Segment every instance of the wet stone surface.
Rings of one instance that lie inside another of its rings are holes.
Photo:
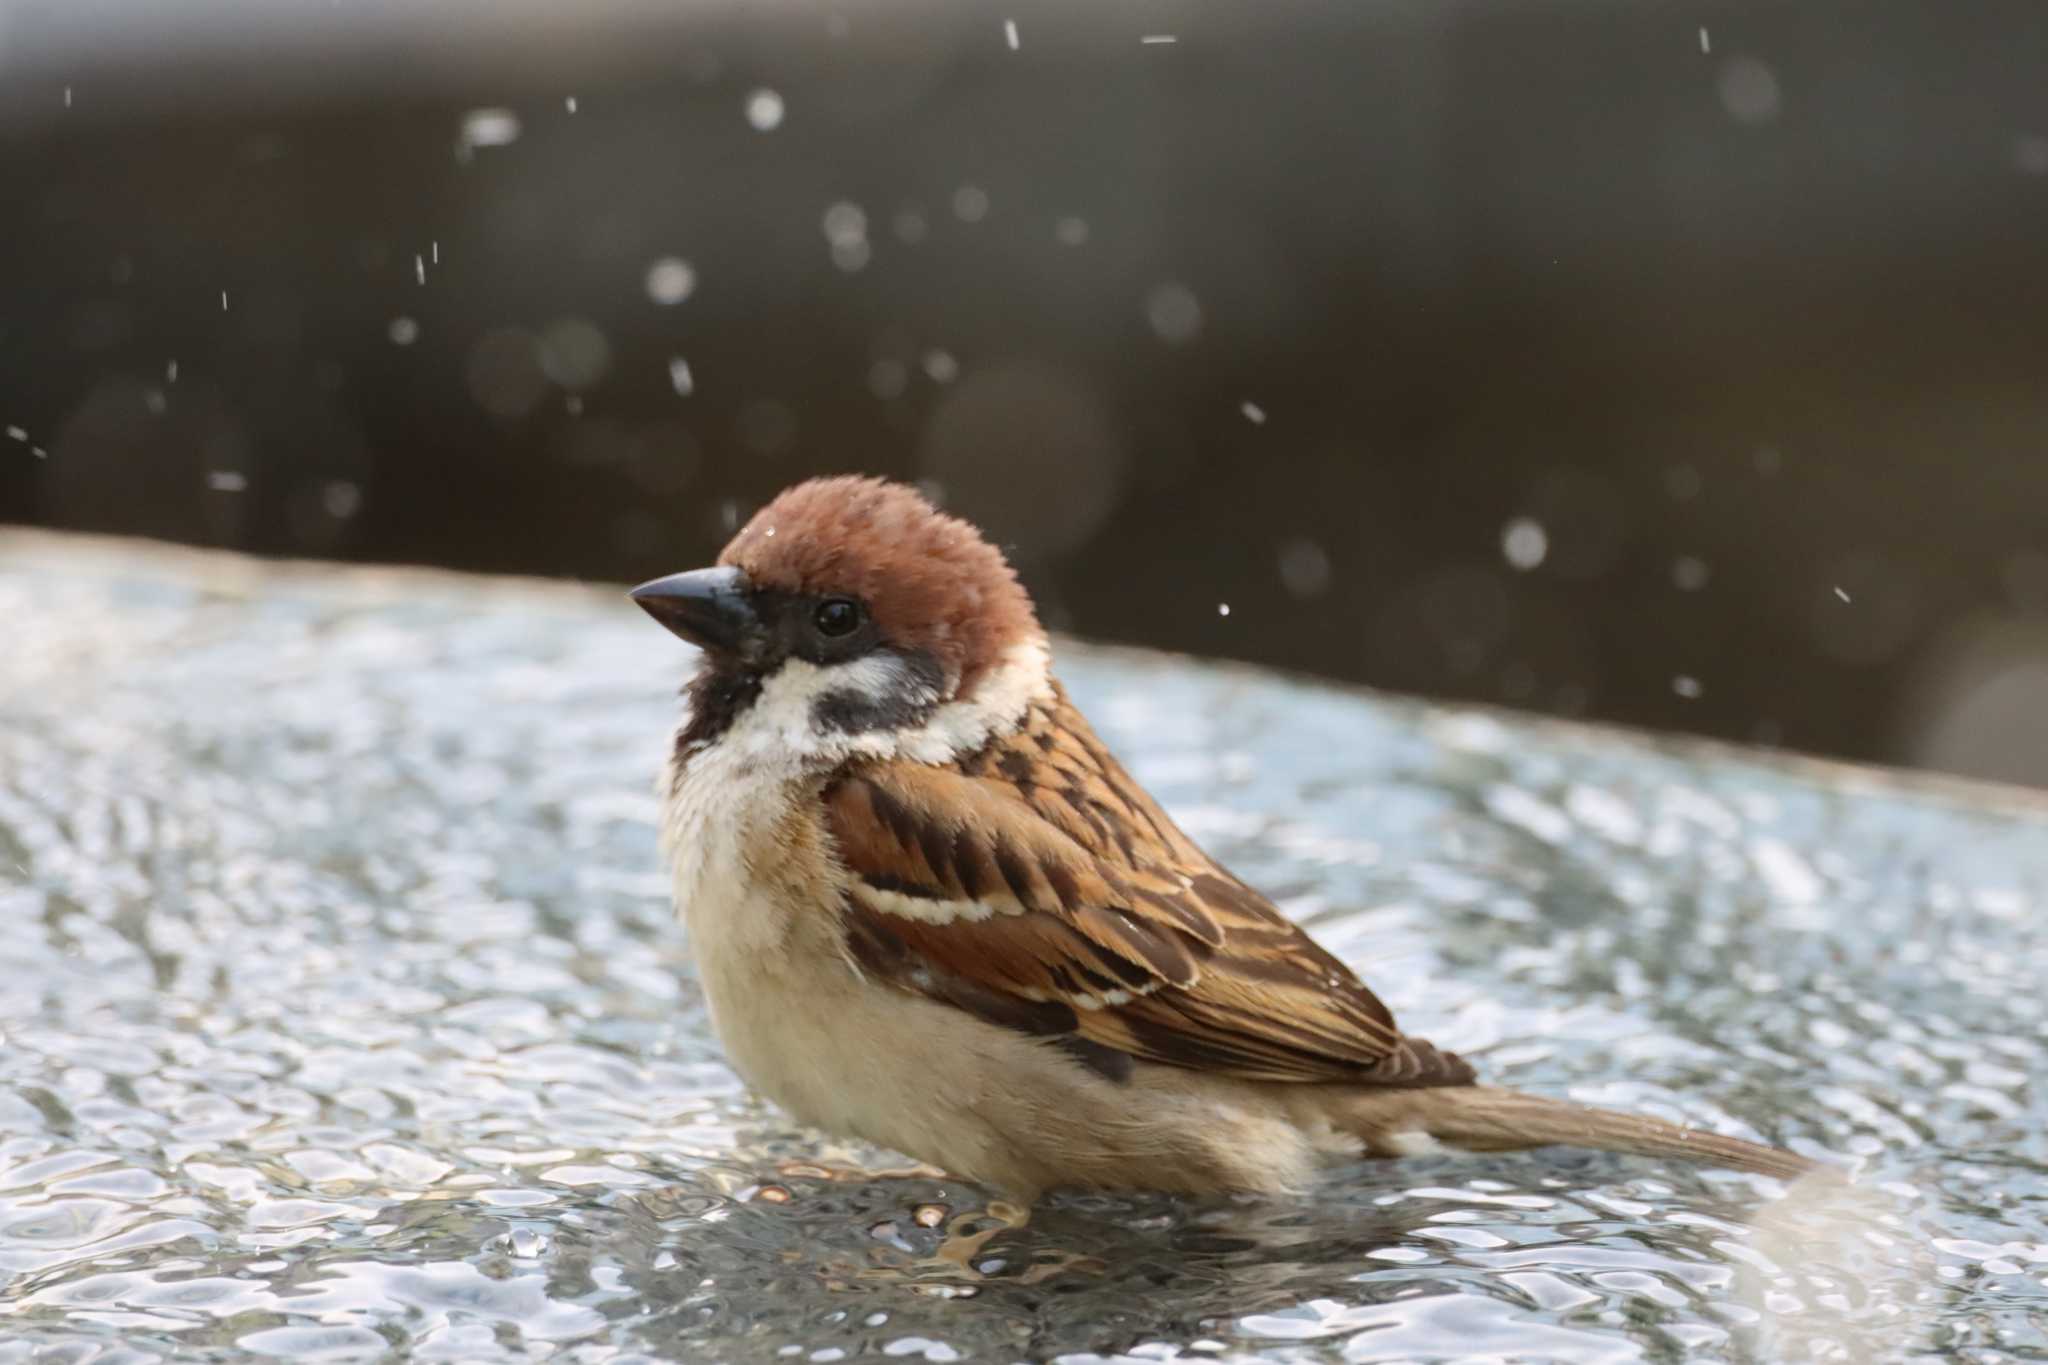
[[[1196,835],[1361,969],[1413,1030],[1474,1055],[1491,1078],[1858,1157],[1855,1198],[1639,1160],[1563,1152],[1351,1166],[1306,1201],[1064,1197],[1021,1226],[985,1193],[942,1179],[835,1179],[893,1159],[792,1131],[744,1095],[710,1036],[654,853],[652,781],[687,654],[612,592],[411,574],[300,570],[0,532],[0,1361],[289,1360],[1332,1360],[2022,1359],[2048,1352],[2047,807],[2024,797],[1374,699],[1185,661],[1069,648],[1062,671],[1110,741]]]

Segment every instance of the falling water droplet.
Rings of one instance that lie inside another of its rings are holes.
[[[696,285],[695,271],[689,263],[677,257],[662,257],[653,262],[646,273],[645,288],[651,300],[660,305],[671,306],[681,303],[690,297]]]
[[[781,125],[785,116],[785,104],[782,96],[775,90],[763,87],[752,91],[747,98],[745,109],[746,118],[751,127],[760,132],[771,132]]]
[[[990,199],[986,192],[974,185],[962,185],[955,193],[952,199],[952,207],[957,218],[964,222],[975,223],[980,221],[989,213]]]
[[[1177,282],[1166,282],[1155,287],[1147,297],[1145,310],[1148,321],[1156,335],[1171,345],[1180,345],[1192,341],[1201,331],[1203,316],[1199,300],[1188,287]]]
[[[1542,524],[1529,516],[1512,518],[1503,528],[1501,543],[1503,556],[1512,568],[1525,572],[1533,570],[1543,563],[1548,553],[1548,535]]]

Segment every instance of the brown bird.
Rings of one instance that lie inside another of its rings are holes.
[[[801,1122],[885,1146],[1028,1198],[1047,1188],[1292,1191],[1306,1187],[1324,1156],[1517,1149],[1559,1143],[1797,1176],[1813,1164],[1792,1152],[1643,1117],[1480,1085],[1466,1060],[1401,1032],[1386,1006],[1346,966],[1188,839],[1108,751],[1051,673],[1048,640],[1009,564],[970,524],[938,512],[912,488],[844,476],[794,486],[752,518],[711,567],[644,583],[631,595],[656,621],[702,649],[662,785],[665,847],[715,1027],[740,1074]]]

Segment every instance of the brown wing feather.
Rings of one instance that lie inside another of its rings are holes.
[[[850,949],[864,969],[1013,1027],[1071,1037],[1148,1060],[1258,1079],[1427,1085],[1468,1083],[1472,1072],[1458,1058],[1401,1036],[1385,1006],[1346,968],[1261,897],[1203,854],[1111,757],[1063,695],[1030,715],[1024,727],[951,768],[899,763],[862,768],[841,778],[825,793],[829,823],[843,860],[858,880],[846,906]]]

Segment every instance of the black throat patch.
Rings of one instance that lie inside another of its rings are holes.
[[[762,677],[735,661],[706,655],[703,665],[682,689],[687,708],[687,720],[676,734],[674,752],[678,777],[691,754],[722,737],[760,694]]]

